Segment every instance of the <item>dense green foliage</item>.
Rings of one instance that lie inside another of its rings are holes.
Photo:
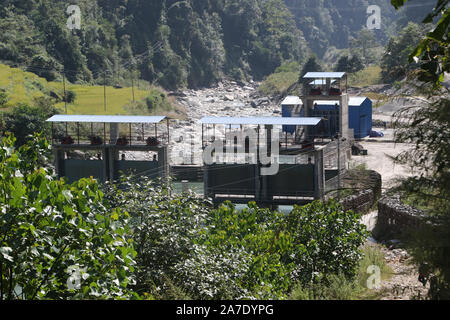
[[[429,296],[433,299],[450,299],[450,240],[449,236],[450,224],[450,110],[449,88],[442,86],[444,74],[450,72],[449,55],[449,34],[450,12],[448,5],[449,0],[437,0],[434,8],[423,21],[424,24],[437,20],[436,26],[421,40],[417,47],[409,52],[409,62],[418,62],[418,70],[411,76],[420,81],[420,92],[428,98],[417,106],[404,109],[396,114],[396,141],[413,143],[412,149],[402,153],[395,159],[399,162],[410,166],[416,170],[413,175],[403,180],[397,189],[403,192],[411,199],[415,199],[425,211],[429,223],[423,225],[417,230],[413,230],[407,240],[414,259],[423,266],[426,265],[429,273],[430,287]],[[391,0],[396,7],[402,6],[407,0]]]
[[[387,264],[383,254],[378,246],[366,245],[363,251],[363,258],[359,261],[359,265],[356,277],[350,279],[342,274],[335,274],[327,275],[319,282],[311,283],[305,286],[300,283],[293,289],[289,297],[291,300],[363,300],[361,299],[373,300],[379,298],[380,292],[367,290],[367,281],[370,275],[367,271],[369,267],[374,265],[380,267],[381,278],[385,279],[390,277],[392,273],[392,269]]]
[[[408,165],[415,169],[416,174],[404,180],[396,189],[411,199],[414,206],[419,206],[428,215],[425,219],[430,222],[418,230],[414,230],[406,239],[416,261],[420,264],[426,263],[435,276],[435,287],[430,292],[430,297],[434,299],[450,299],[450,240],[449,236],[450,224],[450,106],[449,92],[447,88],[445,97],[428,97],[429,102],[415,108],[407,108],[396,114],[396,142],[402,142],[413,143],[413,149],[401,154],[395,158],[400,163]],[[409,120],[403,123],[406,114]]]
[[[428,3],[423,5],[413,2],[398,14],[385,0],[375,0],[369,4],[381,7],[381,30],[365,30],[368,17],[367,9],[369,5],[366,0],[334,0],[330,1],[290,0],[256,0],[188,1],[164,0],[140,1],[136,0],[94,1],[81,0],[77,2],[81,9],[82,19],[81,30],[70,30],[66,27],[68,2],[60,0],[46,0],[36,1],[6,0],[0,6],[0,60],[21,66],[51,81],[60,79],[62,70],[71,82],[94,82],[101,85],[106,79],[107,84],[127,83],[132,78],[141,78],[171,90],[186,86],[195,87],[212,85],[224,77],[231,77],[237,80],[254,79],[261,80],[284,63],[294,62],[303,65],[311,49],[321,59],[328,50],[339,50],[351,48],[351,55],[359,55],[366,66],[379,62],[373,48],[387,43],[397,30],[406,26],[408,22],[420,22],[424,17],[424,8],[431,7]],[[393,81],[402,76],[398,74],[406,65],[402,52],[414,43],[395,43],[401,39],[393,39],[389,42],[387,52],[392,52],[391,61],[385,56],[386,71],[396,63],[401,66],[392,69],[395,74],[383,76],[386,81]]]
[[[32,107],[24,104],[20,104],[9,111],[2,113],[2,119],[0,125],[0,133],[8,132],[13,133],[16,138],[17,145],[20,146],[26,143],[27,138],[37,132],[43,132],[48,136],[50,136],[49,127],[46,123],[46,120],[58,112],[45,98],[38,99],[36,106]],[[42,103],[38,104],[40,100]]]
[[[354,56],[359,56],[362,61],[361,62],[365,65],[375,64],[379,64],[379,60],[378,60],[376,55],[374,49],[381,45],[376,41],[376,37],[374,31],[363,29],[357,33],[356,38],[352,38],[349,45],[350,51]]]
[[[160,181],[153,181],[143,177],[129,177],[114,185],[108,183],[101,192],[98,183],[91,179],[83,179],[70,185],[53,177],[52,169],[46,167],[49,144],[37,136],[18,149],[13,149],[14,138],[7,136],[2,139],[0,170],[3,178],[0,187],[0,220],[1,240],[0,253],[1,299],[82,299],[103,298],[212,299],[283,299],[288,297],[292,289],[300,284],[306,286],[316,283],[328,284],[322,280],[340,274],[350,281],[357,275],[362,246],[366,236],[365,227],[359,223],[359,215],[350,211],[346,213],[335,201],[325,204],[316,202],[304,207],[296,207],[288,216],[250,204],[247,209],[238,210],[230,203],[225,203],[215,210],[209,201],[188,193],[176,195]]]
[[[6,93],[2,90],[0,90],[0,108],[3,108],[6,104],[8,101],[8,97]]]
[[[391,26],[397,18],[393,9],[387,1],[381,0],[367,1],[361,0],[285,0],[286,5],[294,13],[298,28],[303,32],[312,50],[321,58],[330,46],[340,49],[349,48],[351,40],[358,38],[358,34],[366,25],[368,16],[367,11],[368,5],[378,5],[381,10],[381,29],[373,31],[376,40],[381,43],[385,43],[393,31]]]
[[[357,274],[358,261],[361,257],[360,247],[366,236],[365,227],[359,223],[357,214],[343,211],[334,201],[328,204],[314,203],[305,207],[297,207],[286,217],[279,213],[259,208],[252,202],[247,209],[238,210],[229,202],[213,210],[210,203],[191,194],[173,195],[169,189],[147,179],[135,177],[125,179],[120,186],[109,186],[106,196],[113,205],[124,209],[131,214],[134,241],[136,245],[137,261],[136,291],[141,295],[150,295],[157,298],[174,299],[186,298],[203,299],[237,299],[241,298],[276,299],[286,298],[294,285],[300,283],[306,285],[331,274],[340,273],[351,279]]]
[[[419,68],[415,62],[410,62],[409,56],[414,49],[419,43],[421,39],[425,34],[424,28],[414,23],[409,23],[405,28],[401,30],[398,36],[390,39],[385,49],[386,51],[381,61],[382,73],[382,78],[384,82],[391,83],[398,80],[403,80],[411,70]]]
[[[304,80],[303,77],[305,75],[309,72],[322,72],[323,70],[323,68],[318,59],[316,55],[312,55],[307,61],[304,65],[300,73],[300,75],[298,81],[299,83],[303,83]]]
[[[339,59],[337,64],[334,71],[341,72],[354,73],[364,69],[364,65],[360,58],[356,55],[355,55],[350,58],[349,56],[343,56]]]
[[[359,248],[368,234],[366,233],[365,226],[359,223],[359,215],[351,212],[345,212],[338,203],[332,202],[325,204],[321,202],[315,202],[303,207],[295,207],[293,211],[287,216],[287,228],[292,238],[295,255],[293,261],[295,265],[294,274],[297,274],[302,283],[306,284],[331,274],[337,274],[341,273],[350,278],[354,277],[356,272],[356,268],[361,255]]]
[[[77,0],[82,12],[81,30],[70,30],[66,27],[68,2],[60,0],[26,1],[9,0],[0,4],[0,60],[6,60],[24,66],[51,81],[59,75],[55,72],[64,70],[70,82],[93,81],[101,84],[105,73],[108,84],[112,84],[135,75],[156,83],[166,88],[172,89],[189,85],[193,87],[212,84],[226,75],[239,79],[250,77],[260,78],[272,72],[285,61],[302,61],[308,50],[302,34],[296,27],[292,15],[281,0],[270,0],[184,1],[164,0],[140,1],[136,0],[96,1]]]
[[[48,162],[46,156],[50,150],[47,142],[37,136],[19,149],[14,149],[14,138],[10,136],[3,136],[0,143],[0,171],[1,177],[0,192],[0,299],[89,299],[130,298],[126,290],[128,284],[133,284],[133,273],[135,252],[130,244],[129,233],[126,221],[128,215],[118,210],[108,210],[98,185],[94,180],[85,179],[68,186],[64,181],[53,178],[52,170],[42,165]]]

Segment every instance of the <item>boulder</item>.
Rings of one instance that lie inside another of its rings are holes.
[[[234,97],[231,95],[225,95],[223,99],[225,100],[223,101],[234,101]]]

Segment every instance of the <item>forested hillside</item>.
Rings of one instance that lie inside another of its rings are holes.
[[[3,0],[0,5],[0,62],[23,68],[49,80],[61,80],[61,73],[63,69],[70,82],[116,85],[130,84],[131,79],[141,78],[171,90],[182,87],[199,87],[208,86],[227,76],[236,80],[261,79],[272,73],[283,64],[294,62],[301,66],[313,51],[321,58],[328,50],[358,47],[358,41],[364,41],[365,34],[360,35],[367,22],[367,9],[369,5],[377,5],[381,8],[382,28],[373,32],[376,46],[385,45],[387,40],[410,21],[420,22],[427,6],[432,6],[433,2],[413,0],[399,13],[395,13],[388,0],[326,0],[185,0],[76,0],[69,2],[62,0]],[[66,26],[70,13],[66,10],[72,3],[81,7],[81,30],[71,30]]]
[[[357,39],[362,29],[366,27],[369,15],[366,11],[370,5],[377,5],[380,9],[381,24],[380,29],[373,29],[375,40],[379,43],[383,45],[402,28],[410,22],[420,23],[425,17],[426,13],[430,11],[435,4],[435,1],[425,0],[411,0],[400,10],[397,13],[388,0],[283,0],[290,11],[295,15],[295,19],[298,27],[303,33],[311,49],[321,58],[331,46],[341,49],[352,47],[352,40]]]
[[[209,85],[226,76],[239,80],[249,78],[260,79],[272,72],[285,61],[303,61],[309,52],[302,34],[296,27],[292,15],[281,0],[201,0],[176,1],[172,0],[82,0],[69,2],[62,0],[5,0],[0,5],[0,60],[23,67],[51,80],[59,76],[54,70],[65,70],[68,79],[73,82],[92,82],[103,83],[105,76],[107,83],[112,84],[131,77],[140,77],[170,89],[186,86],[196,87]],[[70,4],[77,4],[81,9],[81,30],[69,30],[66,25],[69,15],[65,12]]]

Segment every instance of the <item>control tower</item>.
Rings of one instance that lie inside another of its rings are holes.
[[[344,72],[309,72],[303,77],[304,81],[303,92],[303,102],[306,117],[311,117],[315,116],[316,101],[337,101],[340,103],[336,107],[337,125],[336,132],[329,132],[330,136],[335,137],[338,133],[344,138],[349,138],[349,107],[349,97],[347,91],[347,74]],[[307,136],[313,136],[315,135],[308,131]],[[307,128],[310,130],[313,128]]]

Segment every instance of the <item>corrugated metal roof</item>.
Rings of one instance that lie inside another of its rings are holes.
[[[287,96],[283,101],[281,104],[282,105],[302,105],[303,103],[301,99],[297,96]]]
[[[167,117],[163,116],[124,116],[102,115],[56,115],[47,120],[47,122],[62,122],[95,123],[149,123],[153,124],[155,123],[159,123]]]
[[[310,126],[314,126],[318,124],[322,119],[321,118],[305,117],[205,117],[200,120],[200,123],[205,124],[213,124],[236,125],[293,125]]]
[[[365,97],[349,97],[349,106],[359,106],[367,99],[369,98]],[[318,104],[316,105],[334,105],[337,103],[339,106],[339,101],[337,100],[333,101],[329,100],[318,100],[313,102]]]
[[[343,78],[346,73],[344,72],[309,72],[302,78],[309,79],[313,79],[315,78],[320,79],[318,78],[327,79],[325,78],[339,79]]]

